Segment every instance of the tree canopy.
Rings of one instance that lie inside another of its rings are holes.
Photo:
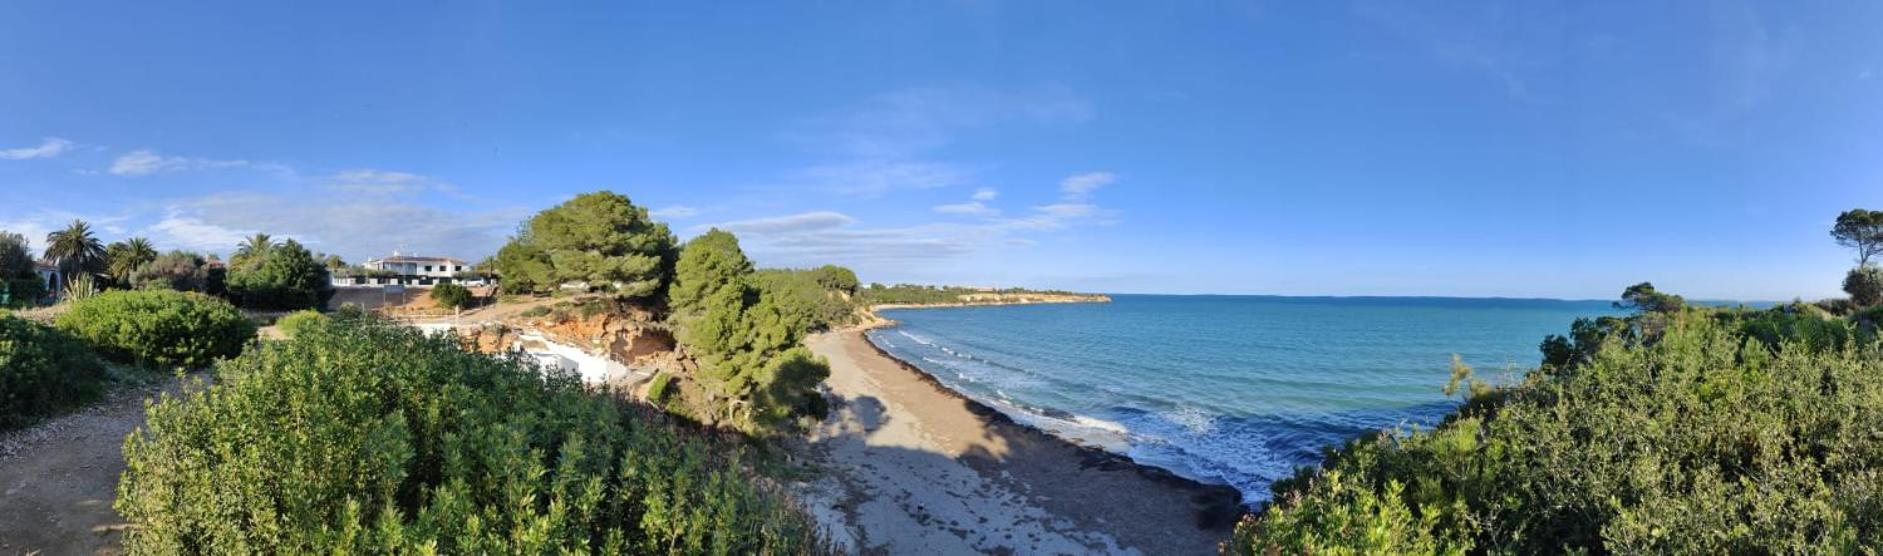
[[[69,276],[87,273],[96,274],[104,271],[106,250],[89,225],[81,220],[75,220],[65,228],[48,234],[45,256],[51,263],[59,267],[63,273]]]
[[[123,285],[132,285],[131,276],[140,267],[156,259],[159,253],[147,238],[135,237],[119,242],[114,242],[106,248],[106,270],[112,279]]]
[[[1684,306],[1684,299],[1678,295],[1658,292],[1650,282],[1643,282],[1627,287],[1621,297],[1622,300],[1612,304],[1619,309],[1636,309],[1644,312],[1655,313],[1663,313],[1676,312]]]
[[[562,204],[540,212],[526,223],[527,231],[512,239],[513,248],[506,245],[507,257],[501,250],[498,258],[499,272],[507,281],[512,273],[530,282],[533,289],[539,290],[571,282],[584,282],[593,287],[608,288],[625,297],[649,297],[658,293],[665,287],[676,241],[666,225],[653,220],[646,209],[635,205],[624,195],[607,191],[581,194]],[[540,266],[545,259],[548,263],[547,272]]]
[[[679,340],[699,362],[702,384],[712,399],[724,401],[709,406],[715,420],[726,420],[752,431],[762,431],[800,415],[823,415],[825,408],[815,386],[828,376],[828,367],[799,344],[810,324],[781,308],[789,303],[779,292],[755,286],[752,266],[731,233],[713,230],[684,244],[675,267],[675,278],[667,293]]]
[[[1873,257],[1883,251],[1883,211],[1872,211],[1864,209],[1852,209],[1839,214],[1830,233],[1836,240],[1838,244],[1856,250],[1858,266],[1868,265]]]
[[[327,270],[311,253],[297,241],[289,240],[258,255],[253,255],[244,267],[235,269],[227,279],[230,293],[240,307],[281,310],[317,309],[323,307],[333,293],[330,276]]]

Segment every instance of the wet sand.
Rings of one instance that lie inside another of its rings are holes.
[[[854,549],[866,553],[945,553],[1085,554],[1090,553],[1213,554],[1242,511],[1239,494],[1231,487],[1200,484],[1097,449],[1076,445],[1014,422],[994,410],[949,391],[926,374],[884,354],[854,329],[813,336],[806,344],[831,363],[831,375],[827,383],[837,403],[808,445],[808,456],[829,472],[799,495],[840,538],[848,537]]]

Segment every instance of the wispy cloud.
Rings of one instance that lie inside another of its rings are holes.
[[[993,188],[978,188],[968,202],[934,207],[935,212],[978,217],[968,221],[943,222],[884,228],[868,227],[847,214],[833,211],[817,211],[729,222],[694,228],[696,232],[714,227],[738,233],[747,250],[766,264],[797,266],[835,262],[857,265],[896,263],[934,263],[986,249],[1036,244],[1036,235],[1086,225],[1114,223],[1117,212],[1091,202],[1098,188],[1118,181],[1116,176],[1104,171],[1073,175],[1059,182],[1057,202],[1031,207],[1018,216],[1006,217],[990,203],[999,197]]]
[[[1112,183],[1116,180],[1116,176],[1109,172],[1100,171],[1074,175],[1061,180],[1060,189],[1063,195],[1069,199],[1083,199],[1089,196],[1091,192],[1099,188]]]
[[[650,215],[656,218],[671,219],[683,219],[697,216],[701,211],[694,207],[682,205],[673,205],[650,211]]]
[[[381,254],[396,250],[473,258],[493,253],[515,226],[529,213],[525,210],[458,211],[432,207],[406,195],[354,197],[334,196],[318,188],[279,193],[224,193],[177,201],[166,208],[165,217],[145,230],[160,244],[185,245],[194,249],[227,253],[244,235],[258,231],[300,240],[314,249],[353,258]]]
[[[272,170],[281,168],[275,165],[260,165],[244,160],[220,160],[174,156],[165,156],[148,149],[139,149],[121,155],[115,159],[107,171],[111,174],[122,176],[141,176],[164,172],[191,169],[204,169],[227,168],[256,166]]]
[[[939,205],[932,208],[934,212],[945,214],[953,214],[979,216],[994,216],[1000,214],[1000,210],[986,205],[998,198],[998,191],[992,188],[984,187],[977,189],[970,197],[969,202]]]
[[[727,222],[708,226],[731,232],[763,235],[770,234],[791,234],[827,230],[853,224],[854,219],[841,213],[830,211],[815,211],[783,216],[752,219]]]
[[[56,157],[69,151],[75,146],[74,142],[65,139],[48,137],[42,140],[38,146],[4,149],[0,149],[0,159],[17,160],[35,159]]]
[[[456,187],[444,181],[430,177],[406,172],[366,169],[355,169],[340,172],[327,179],[331,188],[337,191],[347,193],[380,195],[395,194],[408,194],[432,191],[455,192]]]

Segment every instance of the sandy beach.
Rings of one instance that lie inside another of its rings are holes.
[[[947,390],[925,374],[882,353],[855,329],[815,335],[806,344],[830,362],[829,388],[839,401],[807,447],[807,455],[828,471],[800,494],[834,533],[862,553],[1169,554],[1213,554],[1241,511],[1237,491],[1228,487],[1204,485],[1096,449],[1079,446],[1014,423],[1001,414]]]

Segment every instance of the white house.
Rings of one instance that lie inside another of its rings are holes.
[[[383,258],[368,258],[359,266],[369,274],[357,276],[347,276],[336,273],[334,277],[335,285],[372,285],[395,284],[424,285],[452,282],[482,283],[482,279],[459,280],[456,275],[473,269],[470,264],[456,258],[407,255],[395,251],[391,256]]]

